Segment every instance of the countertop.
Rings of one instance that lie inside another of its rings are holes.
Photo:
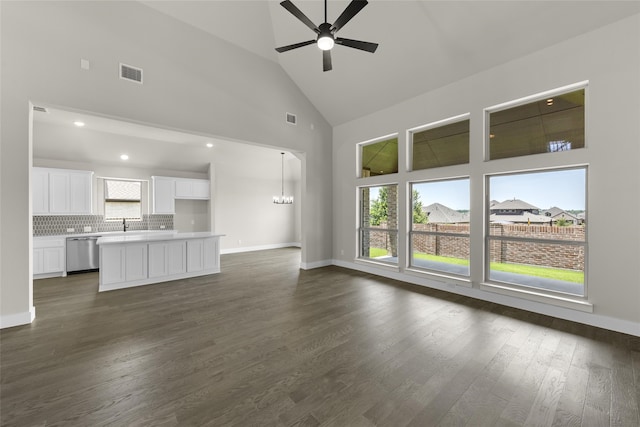
[[[67,238],[84,237],[107,236],[130,235],[144,235],[160,233],[165,234],[178,233],[178,230],[133,230],[125,232],[123,231],[101,232],[72,233],[61,234],[59,235],[34,236],[33,239],[44,239]]]
[[[213,232],[190,232],[180,233],[168,231],[164,233],[149,233],[133,235],[129,234],[125,235],[122,233],[121,235],[107,236],[102,237],[97,240],[97,245],[116,244],[140,242],[160,241],[183,240],[204,238],[213,237],[220,237],[225,235],[223,234],[217,234]]]

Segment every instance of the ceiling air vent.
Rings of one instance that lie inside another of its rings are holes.
[[[143,72],[142,68],[137,68],[132,66],[120,63],[120,78],[142,84]]]
[[[295,125],[297,124],[297,118],[295,114],[290,113],[286,113],[286,122],[290,124]]]
[[[39,106],[35,105],[33,107],[34,112],[35,111],[44,113],[48,113],[48,110],[44,107]]]

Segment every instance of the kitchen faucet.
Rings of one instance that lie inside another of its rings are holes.
[[[123,218],[123,232],[126,232],[129,227],[129,226],[130,225],[126,224],[126,218]]]

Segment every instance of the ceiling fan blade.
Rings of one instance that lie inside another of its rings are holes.
[[[337,32],[341,28],[349,21],[369,3],[365,0],[352,0],[351,2],[334,23],[331,28],[332,33]]]
[[[324,50],[323,53],[323,70],[324,72],[332,70],[332,66],[331,51],[329,50]]]
[[[378,44],[374,43],[368,42],[337,37],[335,39],[335,43],[345,46],[365,51],[373,53],[377,50]]]
[[[279,4],[286,9],[297,18],[313,31],[319,34],[321,32],[316,25],[299,9],[289,0],[284,0]]]
[[[302,42],[294,44],[276,48],[275,50],[280,53],[281,53],[294,49],[312,44],[316,43],[316,40],[310,40],[308,41]]]

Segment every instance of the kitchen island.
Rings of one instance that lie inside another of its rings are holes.
[[[223,235],[210,232],[176,233],[167,232],[142,235],[123,235],[102,237],[98,239],[99,253],[99,288],[100,292],[218,273],[220,272],[220,249],[219,240]]]

